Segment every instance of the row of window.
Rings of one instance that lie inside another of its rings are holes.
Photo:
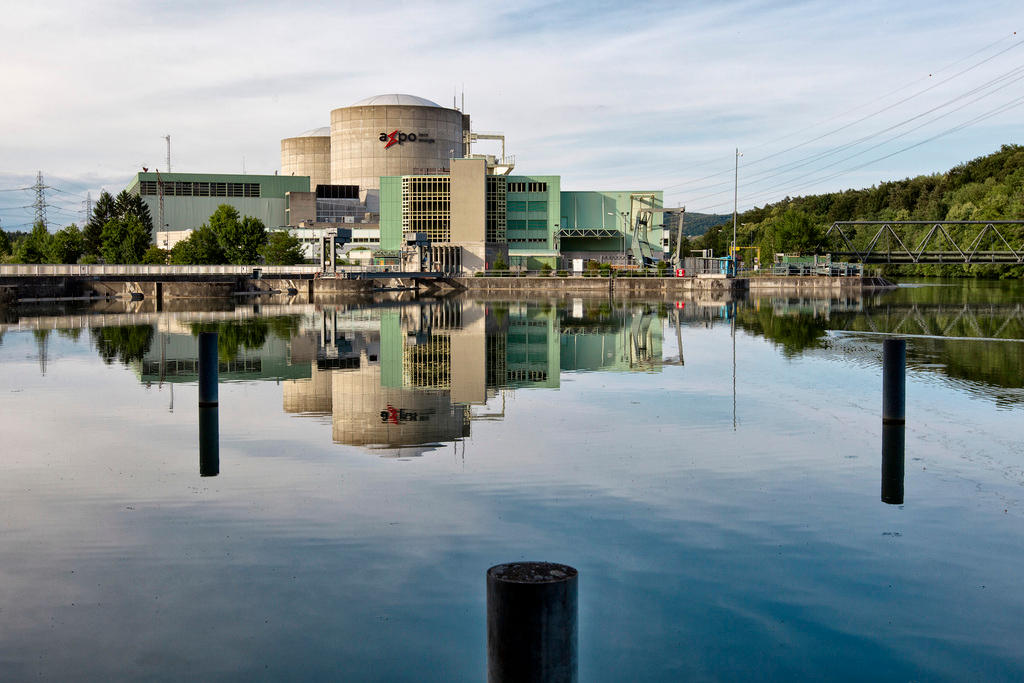
[[[509,193],[518,192],[547,192],[547,182],[535,182],[509,181],[507,184],[507,190]]]
[[[547,231],[547,222],[544,220],[533,220],[509,219],[507,222],[507,226],[508,230],[534,230]]]
[[[544,238],[529,238],[525,239],[519,238],[509,238],[508,242],[510,245],[523,244],[547,244],[548,239]]]
[[[255,197],[261,197],[260,183],[195,182],[161,182],[163,196]],[[158,195],[158,181],[140,181],[140,195]]]
[[[537,201],[509,200],[507,203],[507,210],[510,212],[547,212],[547,201]]]

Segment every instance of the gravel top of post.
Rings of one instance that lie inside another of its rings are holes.
[[[574,577],[578,574],[576,569],[568,565],[546,562],[514,562],[493,566],[488,571],[488,575],[493,577],[497,580],[513,583],[553,583],[567,580]]]

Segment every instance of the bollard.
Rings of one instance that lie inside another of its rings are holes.
[[[905,424],[905,371],[906,341],[902,339],[884,339],[883,344],[883,381],[882,414],[883,424],[894,424],[901,425]]]
[[[905,442],[905,424],[883,424],[882,441],[881,494],[881,502],[901,506],[904,502]]]
[[[219,475],[219,428],[218,407],[201,407],[199,409],[199,468],[201,477],[210,477]]]
[[[199,407],[218,407],[218,334],[214,332],[200,332],[199,337],[199,347],[198,370],[199,374],[198,387],[198,393]]]
[[[486,576],[487,614],[488,679],[491,683],[522,682],[576,682],[578,678],[578,600],[578,571],[567,565],[543,562],[516,562],[490,567]]]

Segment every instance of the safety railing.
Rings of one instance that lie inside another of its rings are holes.
[[[0,276],[83,276],[88,277],[109,276],[156,275],[251,275],[258,269],[263,276],[274,275],[314,274],[321,271],[319,266],[305,264],[288,266],[240,265],[162,265],[128,264],[0,264]]]

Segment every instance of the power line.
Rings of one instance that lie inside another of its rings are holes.
[[[1002,55],[1007,52],[1020,46],[1023,43],[1017,42],[965,68],[950,76],[904,98],[855,120],[797,144],[747,163],[747,167],[753,166],[786,153],[800,148],[858,124],[894,108],[955,79]],[[728,169],[705,176],[697,180],[666,186],[666,190],[677,187],[684,187],[703,180],[728,175]],[[938,73],[984,51],[1001,42],[1004,38],[982,48],[934,73]],[[874,100],[880,101],[905,88],[901,88]],[[868,105],[861,105],[845,113],[851,113]],[[793,133],[775,140],[776,141],[792,137]],[[771,143],[757,144],[757,148]],[[845,115],[841,114],[829,120]],[[1012,36],[1016,35],[1015,31]]]
[[[825,158],[852,148],[935,112],[969,96],[983,93],[964,104],[866,149],[810,172],[776,185],[761,190],[754,196],[760,196],[848,160],[884,145],[965,108],[966,107],[1003,90],[1024,78],[1024,66],[1017,67],[963,93],[929,109],[885,128],[852,141],[824,151],[761,171],[746,179],[745,185],[757,184],[771,181],[799,168],[807,166]],[[688,201],[698,201],[727,193],[727,188],[688,199]],[[729,183],[724,182],[706,186],[706,189],[725,186]]]

